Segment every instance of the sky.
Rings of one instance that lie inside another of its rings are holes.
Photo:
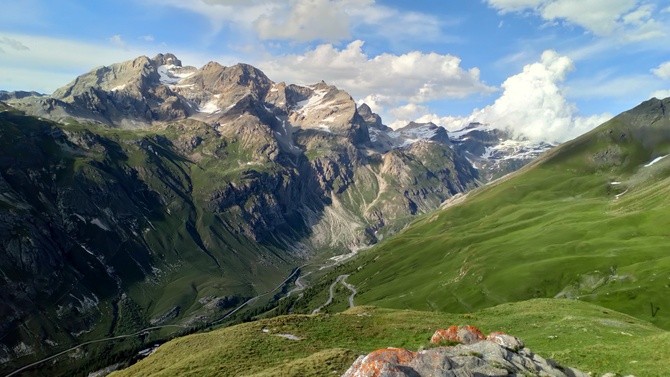
[[[358,103],[366,103],[382,116],[384,123],[397,128],[411,121],[433,122],[453,131],[471,122],[487,123],[529,139],[560,142],[568,140],[651,97],[670,98],[670,0],[282,0],[20,0],[0,5],[0,90],[32,90],[49,94],[91,68],[164,52],[174,53],[186,65],[199,67],[212,60],[228,66],[242,61],[262,69],[273,81],[308,85],[322,80],[349,92]]]

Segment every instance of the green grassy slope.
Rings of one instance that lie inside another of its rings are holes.
[[[25,356],[0,367],[2,372],[88,340],[129,333],[157,324],[179,323],[187,329],[220,317],[250,297],[274,288],[301,259],[273,245],[256,243],[229,224],[241,223],[234,211],[212,211],[209,199],[212,193],[231,182],[240,182],[249,169],[240,172],[237,154],[242,153],[234,143],[227,144],[198,124],[173,125],[160,129],[135,131],[110,129],[78,124],[61,125],[26,116],[16,111],[2,111],[0,115],[0,254],[0,267],[6,279],[0,288],[0,297],[6,305],[0,307],[4,320],[0,327],[2,341],[10,345],[24,342],[31,349]],[[194,152],[206,155],[198,160],[192,159],[176,146],[180,136],[202,138]],[[76,361],[106,362],[93,353],[80,358]],[[110,346],[101,353],[112,356],[117,350]],[[166,329],[159,336],[165,337],[175,329]],[[44,371],[37,372],[57,375],[63,371]],[[227,179],[214,179],[226,173]]]
[[[641,376],[662,376],[669,366],[670,349],[664,346],[670,339],[669,334],[648,323],[623,314],[580,301],[536,299],[524,302],[505,304],[470,314],[454,314],[360,307],[336,315],[291,315],[253,322],[174,340],[162,346],[151,356],[126,370],[114,373],[114,377],[135,376],[309,376],[341,375],[358,355],[389,346],[402,347],[414,350],[427,346],[435,329],[455,324],[473,324],[486,332],[502,330],[518,336],[523,339],[528,347],[542,356],[552,358],[563,364],[602,374],[608,371]],[[280,337],[275,334],[292,334],[302,339],[297,341]]]
[[[344,270],[352,273],[348,281],[359,288],[358,303],[397,308],[466,312],[506,302],[519,301],[537,297],[568,297],[596,303],[652,322],[664,328],[670,327],[670,158],[660,160],[650,166],[645,166],[656,158],[670,154],[670,121],[664,110],[670,101],[653,100],[617,117],[591,132],[558,148],[536,163],[505,179],[471,193],[464,202],[424,217],[403,232],[351,262]]]

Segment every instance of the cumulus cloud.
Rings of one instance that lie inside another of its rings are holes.
[[[414,51],[400,55],[385,53],[372,57],[368,56],[362,49],[364,42],[356,39],[343,49],[339,49],[330,44],[322,44],[304,54],[277,57],[258,64],[272,79],[305,84],[309,84],[324,80],[346,90],[356,98],[369,98],[377,108],[398,105],[408,99],[412,103],[423,103],[432,100],[450,98],[462,98],[475,94],[493,92],[494,88],[488,86],[480,80],[480,72],[478,68],[463,69],[460,58],[450,55]]]
[[[636,0],[501,0],[487,0],[488,4],[502,13],[513,12],[531,12],[536,14],[548,21],[564,21],[581,27],[599,36],[609,36],[615,34],[630,42],[649,39],[664,35],[663,26],[652,17],[656,7],[651,4],[641,4]]]
[[[656,69],[652,69],[653,74],[662,79],[670,79],[670,61],[669,61],[659,65]]]
[[[407,125],[411,120],[415,120],[419,118],[430,111],[427,106],[420,105],[413,103],[407,103],[407,104],[393,108],[389,112],[395,119],[389,126],[395,129],[400,128]]]
[[[666,89],[668,90],[658,90],[654,92],[650,95],[650,97],[654,97],[660,99],[664,99],[670,97],[670,89]]]
[[[350,37],[349,18],[345,10],[346,1],[332,2],[328,0],[308,0],[306,1],[298,1],[284,7],[280,7],[271,13],[262,14],[254,23],[255,30],[261,39],[286,39],[304,42],[316,39],[335,41]]]
[[[452,130],[460,128],[471,122],[479,122],[511,131],[517,137],[540,141],[561,142],[571,139],[599,125],[611,117],[607,114],[584,117],[579,116],[575,105],[567,101],[561,86],[569,72],[574,69],[573,62],[567,57],[561,56],[554,51],[548,50],[543,53],[539,62],[526,65],[520,74],[509,77],[502,85],[503,92],[499,98],[492,104],[474,112],[468,117],[440,117],[434,114],[422,116],[418,121],[431,121]]]
[[[252,31],[260,40],[283,40],[303,42],[318,40],[332,42],[345,40],[351,37],[352,29],[369,27],[377,35],[394,40],[420,37],[424,39],[435,39],[441,36],[441,21],[432,15],[416,12],[401,12],[397,9],[381,5],[372,0],[252,0],[247,1],[233,0],[145,0],[156,4],[174,7],[197,13],[209,19],[216,32],[228,27],[245,31]]]
[[[152,35],[143,35],[138,38],[146,42],[154,42],[155,40],[154,36]]]

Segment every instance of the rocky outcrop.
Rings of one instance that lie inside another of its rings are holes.
[[[474,326],[453,326],[446,329],[437,330],[431,339],[432,344],[438,345],[437,347],[415,352],[399,348],[381,349],[359,357],[342,377],[421,377],[514,376],[586,377],[590,375],[575,369],[562,366],[551,360],[543,358],[524,346],[523,342],[517,338],[507,334],[495,332],[486,337]],[[444,341],[461,343],[453,346],[440,346]]]
[[[431,338],[431,344],[440,344],[444,342],[452,342],[466,344],[471,344],[486,339],[486,338],[480,330],[473,326],[452,326],[447,329],[438,329]]]

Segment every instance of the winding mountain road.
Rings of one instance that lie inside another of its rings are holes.
[[[312,314],[316,314],[320,312],[323,308],[331,304],[333,300],[335,292],[335,287],[339,282],[353,293],[348,297],[349,307],[352,308],[355,306],[354,302],[354,298],[357,293],[356,288],[352,285],[346,282],[346,278],[350,276],[347,274],[339,275],[334,282],[330,285],[329,290],[329,296],[325,303],[312,311]]]
[[[87,345],[121,339],[138,336],[143,333],[169,327],[187,329],[191,327],[180,325],[164,325],[160,326],[154,326],[143,329],[131,334],[122,335],[93,340],[85,342],[45,358],[24,366],[4,376],[8,377],[16,375],[26,370],[50,360],[51,360]],[[249,304],[264,296],[268,295],[273,292],[279,289],[284,285],[297,273],[303,268],[309,265],[309,263],[294,269],[289,276],[274,288],[249,299],[219,319],[208,323],[207,326],[211,326],[221,322],[228,318]]]
[[[307,285],[301,280],[305,277],[309,276],[312,272],[309,272],[304,275],[299,276],[296,280],[295,283],[295,288],[294,288],[288,292],[287,291],[286,297],[290,297],[293,293],[302,291],[307,288]]]
[[[351,284],[346,282],[346,278],[349,275],[345,275],[345,276],[341,281],[342,284],[348,289],[352,292],[348,299],[349,304],[349,308],[353,308],[355,306],[354,302],[354,298],[357,293],[357,291],[355,287]]]

